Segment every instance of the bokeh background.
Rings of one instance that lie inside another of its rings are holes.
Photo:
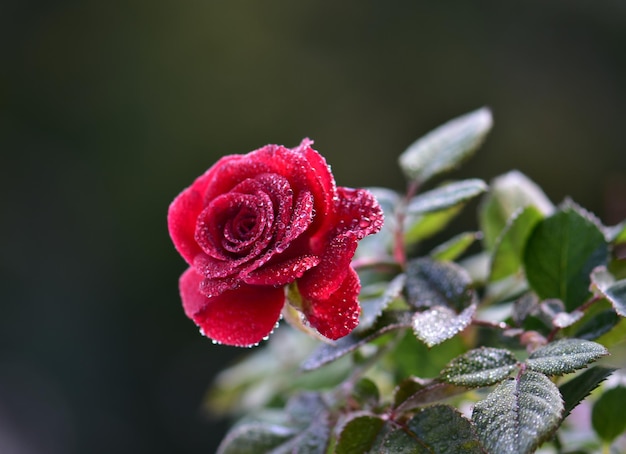
[[[165,218],[169,202],[180,191],[223,154],[244,153],[270,142],[294,146],[307,135],[328,159],[340,185],[405,187],[395,159],[413,140],[446,120],[487,104],[494,111],[495,127],[484,148],[454,177],[490,178],[516,167],[540,184],[555,203],[569,195],[610,224],[626,216],[626,3],[619,0],[436,1],[408,0],[287,1],[114,0],[53,1],[3,0],[0,4],[0,412],[0,452],[5,454],[116,453],[213,453],[226,428],[226,422],[210,420],[201,409],[202,397],[217,371],[246,351],[211,345],[183,315],[177,291],[177,277],[186,267],[169,242]]]

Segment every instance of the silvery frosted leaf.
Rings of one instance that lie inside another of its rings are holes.
[[[516,357],[508,350],[489,347],[480,347],[482,348],[472,350],[454,359],[441,371],[440,376],[443,381],[459,386],[472,387],[488,386],[499,382],[508,377],[518,364]]]
[[[406,207],[406,211],[413,214],[418,213],[426,213],[443,210],[463,203],[480,194],[486,191],[488,187],[484,181],[479,179],[470,179],[446,184],[437,188],[418,195],[411,199]]]
[[[549,375],[563,375],[585,367],[590,363],[601,357],[609,354],[608,350],[600,344],[587,340],[571,338],[572,339],[564,339],[549,343],[533,352],[526,361],[527,366],[529,369]]]
[[[434,306],[422,312],[417,313],[413,316],[412,325],[415,336],[429,347],[432,347],[445,341],[451,338],[465,329],[471,322],[476,311],[476,304],[473,304],[468,307],[458,314],[448,307],[444,306]]]
[[[609,273],[605,266],[594,269],[591,275],[592,290],[594,290],[608,300],[616,311],[616,313],[622,317],[626,317],[626,279],[615,281],[614,277]]]
[[[524,454],[533,452],[541,443],[552,435],[562,420],[564,408],[559,389],[544,374],[528,371],[517,378],[507,380],[499,384],[484,400],[477,402],[473,410],[472,419],[477,428],[477,432],[482,444],[489,453],[508,454]]]
[[[399,164],[406,176],[411,180],[422,183],[437,175],[454,168],[470,156],[482,143],[492,126],[493,120],[489,108],[482,108],[452,120],[433,130],[415,142],[399,156]]]
[[[475,300],[475,293],[472,287],[472,282],[468,272],[455,263],[437,261],[430,258],[419,258],[409,262],[406,271],[407,279],[406,286],[408,301],[413,307],[419,308],[439,306],[451,308],[458,312],[472,304]]]

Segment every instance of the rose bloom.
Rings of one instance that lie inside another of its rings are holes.
[[[337,187],[329,167],[322,156],[311,147],[312,141],[305,139],[298,147],[290,149],[277,145],[269,145],[244,155],[225,156],[176,197],[168,209],[168,228],[175,247],[190,266],[180,277],[179,287],[185,314],[197,324],[205,335],[220,343],[237,346],[255,345],[271,333],[278,321],[286,299],[285,285],[292,284],[290,294],[300,295],[290,300],[308,324],[328,339],[337,339],[350,333],[358,325],[360,281],[351,264],[358,240],[379,230],[383,223],[382,211],[373,196],[366,190]]]

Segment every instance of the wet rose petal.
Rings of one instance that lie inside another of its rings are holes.
[[[283,288],[246,286],[224,293],[218,297],[207,298],[198,291],[199,285],[203,278],[190,268],[180,278],[180,290],[184,308],[186,315],[196,323],[206,336],[220,343],[236,346],[248,346],[256,344],[272,332],[280,315],[284,302],[284,292]]]
[[[328,338],[334,340],[347,335],[357,326],[360,312],[360,308],[357,299],[360,289],[360,285],[358,277],[354,269],[349,268],[345,278],[339,287],[330,295],[326,299],[308,300],[305,305],[304,310],[305,315],[310,325],[316,329],[319,333]]]

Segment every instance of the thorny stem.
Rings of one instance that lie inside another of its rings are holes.
[[[404,270],[407,261],[406,256],[404,237],[404,224],[406,216],[406,208],[410,200],[418,192],[420,184],[418,180],[412,180],[408,186],[406,194],[403,202],[398,209],[396,213],[396,229],[394,233],[394,250],[393,252],[394,258],[401,266]]]

